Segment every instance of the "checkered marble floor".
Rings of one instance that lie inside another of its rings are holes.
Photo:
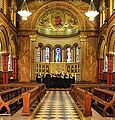
[[[71,101],[69,94],[68,96],[68,91],[49,91],[41,106],[36,115],[35,115],[33,120],[80,120],[80,118],[75,108],[73,102],[72,104],[72,99]]]

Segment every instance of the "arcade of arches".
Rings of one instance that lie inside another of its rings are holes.
[[[89,4],[81,0],[71,1],[55,1],[51,2],[45,1],[32,1],[28,2],[28,6],[32,14],[27,21],[21,20],[21,17],[17,16],[16,14],[17,5],[15,0],[11,0],[11,5],[5,0],[1,0],[0,25],[0,70],[0,74],[1,82],[7,84],[10,78],[19,82],[26,82],[35,81],[37,73],[41,75],[48,73],[53,74],[59,73],[70,74],[74,76],[76,82],[84,81],[88,82],[95,83],[105,80],[109,84],[113,84],[115,76],[114,74],[115,68],[115,59],[114,54],[115,50],[114,45],[115,47],[115,19],[114,21],[115,15],[113,9],[115,5],[114,1],[108,3],[109,9],[103,11],[104,0],[101,0],[99,8],[100,10],[100,15],[97,16],[94,21],[90,21],[84,14],[88,8]],[[10,10],[7,8],[10,6]],[[12,10],[12,5],[14,7]]]

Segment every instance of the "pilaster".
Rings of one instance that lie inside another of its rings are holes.
[[[3,84],[8,84],[8,59],[9,53],[3,53],[2,56],[3,60],[2,58],[3,62]]]
[[[115,55],[111,54],[107,54],[108,60],[108,65],[107,78],[107,84],[111,84],[110,85],[112,84],[112,80],[113,68],[113,56]]]
[[[99,58],[98,61],[98,80],[102,80],[103,79],[103,75],[104,63],[104,59],[103,58]]]
[[[18,59],[15,57],[13,57],[12,60],[12,66],[13,72],[12,73],[13,79],[17,80],[18,77],[16,76],[18,76],[17,71],[17,63]]]
[[[85,72],[86,74],[85,67],[86,67],[85,64],[86,50],[86,42],[87,36],[83,35],[80,36],[81,48],[81,52],[82,54],[81,59],[82,59],[81,63],[82,67],[81,65],[81,71],[82,75],[81,76],[81,80],[86,80],[86,76]]]
[[[32,81],[33,80],[35,79],[35,57],[34,53],[35,49],[36,35],[29,35],[30,39],[30,62],[31,66],[30,64],[31,73],[30,71],[31,75],[32,76],[30,76]]]

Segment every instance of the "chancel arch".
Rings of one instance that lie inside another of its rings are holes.
[[[54,1],[55,2],[51,2],[44,5],[37,10],[33,17],[31,24],[31,28],[36,28],[36,26],[37,20],[38,22],[45,12],[46,13],[48,11],[56,9],[59,10],[57,9],[62,9],[66,11],[70,11],[71,14],[72,12],[73,16],[76,16],[74,17],[79,18],[79,21],[77,22],[81,23],[83,23],[79,25],[80,29],[85,29],[85,22],[83,17],[78,9],[72,5],[66,2],[62,1],[58,1],[58,3]]]

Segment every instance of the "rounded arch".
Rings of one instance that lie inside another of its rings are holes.
[[[72,48],[70,44],[66,44],[63,48],[64,50],[68,47]]]
[[[3,48],[2,46],[2,51],[7,52],[8,52],[8,42],[9,38],[8,40],[8,34],[6,28],[2,25],[0,25],[0,33],[1,41]]]
[[[58,47],[62,49],[62,46],[60,44],[56,44],[54,47],[54,49]]]
[[[98,48],[97,55],[99,58],[103,58],[104,56],[105,46],[106,42],[106,38],[103,34],[99,39]]]
[[[80,25],[80,29],[85,29],[85,21],[81,13],[80,14],[80,9],[79,11],[76,7],[69,3],[63,1],[59,1],[57,2],[53,1],[53,2],[48,3],[44,5],[39,9],[38,9],[34,15],[32,20],[31,23],[31,28],[34,29],[35,29],[36,23],[40,18],[43,14],[50,10],[58,8],[58,9],[62,8],[60,9],[64,9],[71,12],[77,19],[78,17],[78,20]],[[81,23],[83,24],[80,24]]]
[[[1,51],[3,52],[7,52],[7,50],[6,41],[4,40],[5,38],[3,33],[0,29],[0,34],[1,46],[2,44],[1,49],[2,47]]]
[[[78,43],[74,43],[72,47],[73,48],[77,47],[78,45]]]
[[[18,51],[18,46],[16,41],[16,37],[13,35],[11,35],[9,39],[9,42],[11,46],[12,53],[12,57],[17,57],[18,53],[17,49]]]
[[[38,48],[39,46],[42,50],[44,47],[44,45],[42,43],[38,43]]]
[[[107,40],[108,48],[107,47],[108,53],[113,53],[114,47],[115,38],[114,40],[115,32],[115,25],[113,25],[108,32]],[[113,39],[112,40],[112,38],[113,38]]]
[[[44,48],[49,47],[52,51],[53,47],[51,44],[47,44],[43,47],[46,47]]]

